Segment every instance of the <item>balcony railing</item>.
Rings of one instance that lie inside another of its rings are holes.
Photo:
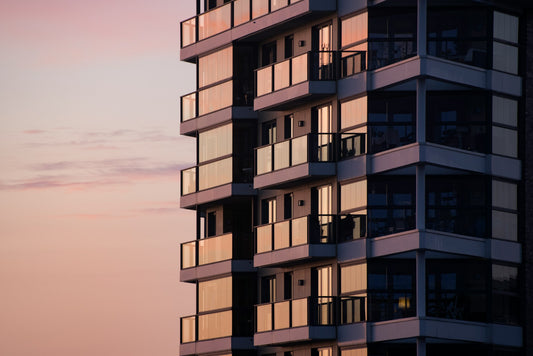
[[[328,244],[352,240],[362,238],[366,236],[366,215],[346,214],[348,215],[311,215],[270,224],[261,225],[255,228],[255,254],[274,251],[297,246],[309,244]]]
[[[283,61],[260,68],[256,70],[256,98],[300,83],[312,80],[329,81],[337,80],[364,71],[366,67],[365,62],[365,52],[359,51],[312,51],[292,57]]]
[[[233,85],[233,81],[230,80],[223,83],[203,88],[195,92],[187,94],[181,97],[181,122],[184,122],[206,114],[220,110],[231,106],[234,104]]]
[[[181,268],[184,269],[208,264],[232,259],[233,255],[233,237],[231,233],[223,235],[184,243],[181,246]]]
[[[182,48],[220,33],[262,16],[266,15],[277,10],[288,6],[302,0],[235,0],[228,3],[181,22],[181,46]]]
[[[313,133],[272,144],[256,148],[256,175],[259,175],[309,162],[331,162],[335,160],[335,134],[321,133],[315,134]]]
[[[340,324],[344,324],[360,322],[365,320],[365,308],[364,297],[311,297],[282,301],[274,303],[262,304],[256,306],[256,326],[255,331],[258,333],[307,326],[334,326]]]
[[[218,338],[232,336],[233,324],[232,326],[233,310],[226,310],[217,312],[200,314],[181,318],[181,343],[187,343]]]
[[[232,156],[211,162],[192,167],[181,171],[181,195],[183,196],[226,184],[233,183],[250,183],[252,180],[251,173],[251,164],[250,160],[243,157]]]

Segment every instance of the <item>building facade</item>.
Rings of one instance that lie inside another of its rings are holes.
[[[533,136],[533,13],[530,1],[448,0],[196,0],[197,15],[181,23],[181,60],[196,64],[197,90],[181,97],[181,134],[197,138],[197,165],[181,172],[181,208],[196,210],[197,237],[181,245],[181,281],[197,285],[196,311],[180,319],[180,355],[334,356],[453,355],[533,355],[533,257],[533,145],[528,138]]]

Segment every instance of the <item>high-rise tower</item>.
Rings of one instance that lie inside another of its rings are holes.
[[[197,90],[181,98],[181,134],[197,138],[197,165],[181,172],[181,208],[197,210],[197,236],[181,246],[181,280],[197,285],[197,309],[195,315],[181,318],[180,355],[334,356],[437,355],[533,355],[533,41],[533,4],[525,0],[196,0],[197,16],[181,22],[181,59],[196,64]]]

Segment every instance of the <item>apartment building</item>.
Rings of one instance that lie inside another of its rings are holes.
[[[198,15],[181,22],[181,60],[195,64],[198,90],[181,97],[180,134],[197,138],[197,165],[181,172],[181,208],[196,210],[197,235],[181,245],[180,281],[197,285],[196,310],[181,318],[180,355],[335,356],[451,355],[533,355],[533,304],[533,204],[533,132],[533,3],[519,0],[204,0],[190,1]]]

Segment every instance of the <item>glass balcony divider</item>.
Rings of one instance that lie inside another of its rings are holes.
[[[262,16],[301,1],[302,0],[288,0],[284,2],[269,0],[234,0],[183,21],[180,23],[181,33],[181,48],[183,48],[228,30]]]

